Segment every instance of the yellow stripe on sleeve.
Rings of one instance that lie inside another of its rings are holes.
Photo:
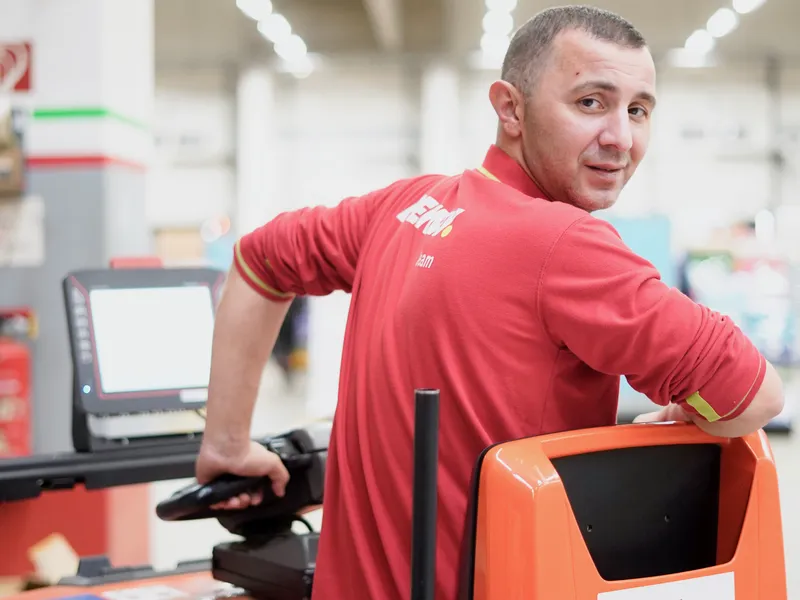
[[[707,401],[697,392],[687,398],[686,402],[691,406],[702,416],[709,422],[713,422],[718,421],[721,417]]]
[[[295,294],[282,292],[275,289],[270,286],[263,281],[258,276],[249,266],[244,259],[241,253],[240,244],[240,240],[237,240],[235,247],[235,259],[237,263],[246,274],[249,279],[260,288],[272,295],[282,298],[291,298]]]
[[[713,422],[728,417],[737,411],[741,405],[747,398],[751,392],[753,386],[761,374],[763,364],[763,360],[759,366],[759,370],[756,377],[745,395],[727,414],[720,416],[701,395],[697,392],[692,395],[685,401],[691,406],[709,422]]]

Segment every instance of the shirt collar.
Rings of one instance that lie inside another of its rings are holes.
[[[536,184],[517,162],[496,145],[492,143],[485,157],[481,167],[477,167],[477,171],[487,178],[495,180],[510,186],[531,197],[545,198],[545,196]]]

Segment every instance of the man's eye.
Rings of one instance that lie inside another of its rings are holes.
[[[631,114],[635,116],[643,117],[647,115],[647,113],[644,108],[640,107],[633,107],[629,109],[630,114]]]
[[[593,98],[585,98],[580,100],[580,102],[584,107],[588,108],[592,108],[596,106],[597,100]]]

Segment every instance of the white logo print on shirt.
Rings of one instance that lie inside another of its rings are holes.
[[[457,216],[465,211],[461,207],[448,212],[437,200],[426,194],[411,206],[399,213],[396,217],[399,221],[413,225],[425,235],[430,236],[440,235],[445,238],[452,230],[452,225]]]

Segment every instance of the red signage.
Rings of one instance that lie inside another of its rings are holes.
[[[31,90],[31,78],[32,46],[29,42],[11,43],[0,43],[0,93],[27,91]]]

